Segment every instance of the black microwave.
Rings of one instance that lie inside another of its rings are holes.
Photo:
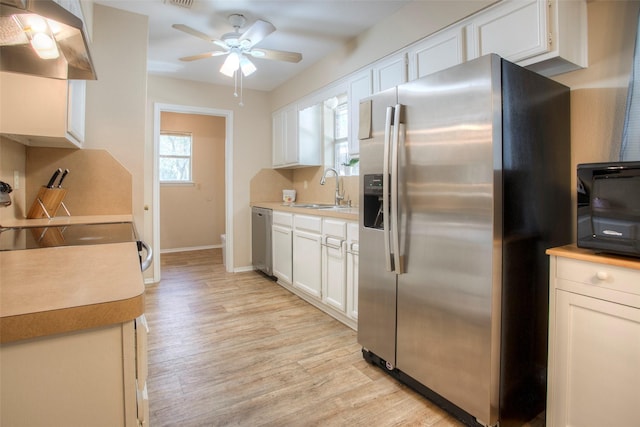
[[[581,164],[577,165],[577,246],[598,251],[640,257],[640,161],[628,162],[598,163]]]

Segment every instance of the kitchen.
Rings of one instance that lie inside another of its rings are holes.
[[[351,63],[340,56],[330,57],[270,93],[244,90],[244,107],[240,108],[228,87],[218,87],[146,74],[146,18],[95,4],[93,18],[93,40],[92,53],[99,80],[87,83],[87,104],[85,149],[107,149],[131,175],[131,196],[124,195],[141,235],[150,241],[153,234],[152,212],[144,209],[153,206],[152,154],[153,102],[228,109],[234,112],[232,176],[232,203],[228,204],[229,219],[227,255],[230,270],[239,271],[250,267],[250,208],[251,196],[248,183],[262,170],[271,168],[271,140],[271,113],[281,107],[380,57],[381,44],[390,53],[435,30],[411,27],[400,33],[389,29],[410,18],[401,14],[377,26],[360,40],[356,50],[362,57],[354,56]],[[638,2],[595,1],[587,3],[589,24],[589,68],[559,75],[553,78],[572,88],[572,164],[617,159],[632,53]],[[48,179],[51,169],[25,177],[25,149],[3,138],[2,143],[1,181],[12,182],[16,168],[32,191]],[[27,198],[24,188],[14,191],[14,205],[25,211],[33,198]],[[292,180],[301,187],[305,179],[312,182],[302,171],[294,171]],[[103,206],[93,206],[89,214],[118,213]],[[82,214],[83,206],[69,206],[72,213]],[[10,213],[4,208],[0,213],[0,220]],[[404,14],[415,15],[415,10],[408,8]],[[115,51],[119,62],[113,62]],[[249,121],[252,126],[242,126]]]

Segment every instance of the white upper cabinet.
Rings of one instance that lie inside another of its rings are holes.
[[[359,106],[360,100],[369,96],[372,94],[372,73],[371,69],[367,69],[357,73],[350,78],[348,82],[348,100],[349,122],[349,139],[348,144],[350,156],[359,156]]]
[[[307,162],[312,162],[309,164],[320,164],[318,159],[310,159],[301,157],[301,154],[308,154],[309,150],[301,151],[299,146],[298,131],[298,112],[296,104],[292,104],[284,108],[275,112],[272,117],[273,147],[273,167],[293,167],[303,165]],[[316,151],[319,153],[319,146]]]
[[[570,71],[587,66],[587,27],[586,4],[585,0],[506,0],[490,8],[473,16],[464,23],[465,27],[467,51],[467,59],[471,59],[491,53],[495,53],[511,61],[548,76]]]
[[[571,71],[588,66],[588,56],[587,5],[585,0],[557,0],[551,2],[548,9],[549,17],[550,45],[548,51],[535,57],[519,61],[518,64],[544,75],[551,76]]]
[[[372,67],[373,77],[373,93],[375,93],[391,88],[403,83],[407,82],[407,64],[406,53],[404,53],[394,55],[374,63]]]
[[[495,53],[513,62],[546,52],[549,44],[547,25],[546,0],[518,0],[502,2],[497,6],[477,15],[467,27],[469,55],[471,59],[491,53]]]
[[[0,73],[0,84],[2,91],[0,110],[0,133],[6,137],[29,146],[71,148],[81,148],[84,141],[85,115],[85,96],[86,80],[61,80],[11,73]]]
[[[408,68],[409,80],[414,80],[461,63],[466,60],[464,33],[462,26],[458,26],[444,30],[413,45],[408,50]]]

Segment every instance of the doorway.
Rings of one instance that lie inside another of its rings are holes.
[[[154,103],[154,110],[153,171],[153,209],[152,214],[153,232],[153,279],[155,283],[161,280],[160,261],[160,193],[159,162],[159,144],[161,128],[161,117],[163,112],[214,116],[224,118],[225,138],[225,192],[225,213],[224,226],[226,242],[222,242],[225,246],[225,271],[233,271],[233,223],[232,208],[233,204],[232,189],[232,180],[233,136],[232,132],[233,126],[233,112],[229,110],[224,110],[168,104]]]

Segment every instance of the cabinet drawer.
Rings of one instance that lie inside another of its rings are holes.
[[[338,237],[336,238],[346,239],[346,221],[329,219],[324,218],[323,223],[323,230],[322,228],[323,235],[327,236]]]
[[[275,211],[273,211],[272,219],[272,223],[275,224],[285,226],[291,228],[293,224],[293,214],[285,212]]]
[[[640,270],[637,270],[614,266],[566,258],[559,258],[557,262],[556,275],[557,278],[588,285],[610,289],[631,294],[640,295]]]
[[[305,230],[313,232],[320,234],[322,230],[322,218],[314,216],[300,215],[296,214],[294,217],[295,230]]]

